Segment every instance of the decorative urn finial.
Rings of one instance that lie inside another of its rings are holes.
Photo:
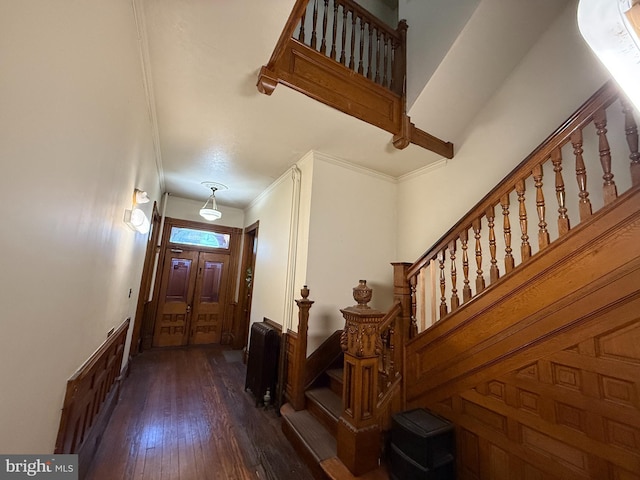
[[[372,296],[372,288],[368,287],[365,280],[359,280],[359,285],[353,288],[353,298],[358,303],[357,307],[365,309],[371,308],[366,304],[371,300]]]
[[[305,284],[301,290],[301,295],[304,300],[307,300],[310,292],[307,286]]]

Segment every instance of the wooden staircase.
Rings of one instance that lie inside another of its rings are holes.
[[[345,320],[345,329],[334,333],[310,356],[306,357],[306,335],[312,301],[308,299],[309,291],[305,286],[302,290],[302,299],[296,301],[299,308],[298,332],[287,331],[285,338],[286,366],[283,384],[286,403],[281,409],[283,420],[283,430],[318,479],[387,479],[388,475],[384,463],[384,433],[389,427],[391,415],[401,408],[400,393],[402,362],[402,349],[395,346],[406,343],[411,322],[406,314],[410,309],[410,291],[406,282],[406,271],[410,264],[394,264],[394,304],[388,312],[378,311],[367,306],[372,294],[364,279],[353,290],[353,296],[358,304],[341,310]]]
[[[394,263],[394,305],[385,313],[368,308],[366,281],[353,291],[358,305],[342,309],[346,327],[323,351],[335,353],[337,341],[344,356],[342,370],[317,360],[325,355],[306,356],[306,330],[311,302],[303,289],[296,346],[288,346],[287,398],[292,404],[283,406],[283,430],[319,479],[389,478],[384,468],[377,468],[384,459],[383,440],[394,412],[426,407],[455,423],[457,479],[472,480],[513,479],[640,480],[640,242],[640,161],[638,130],[633,111],[612,84],[607,83],[413,264]],[[587,172],[602,188],[588,187]]]
[[[320,480],[333,479],[346,479],[380,480],[389,478],[385,466],[381,465],[378,469],[358,477],[354,476],[337,457],[337,437],[338,422],[343,409],[342,397],[343,387],[343,368],[330,368],[324,372],[315,384],[305,392],[306,410],[295,411],[291,404],[285,404],[281,409],[283,421],[282,427],[283,431],[296,450],[309,466],[314,476]]]

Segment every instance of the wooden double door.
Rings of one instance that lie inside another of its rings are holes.
[[[229,255],[199,251],[174,249],[166,249],[164,260],[153,339],[153,347],[178,346],[192,344],[203,344],[220,343],[229,283]]]

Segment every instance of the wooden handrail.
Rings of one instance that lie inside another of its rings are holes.
[[[618,91],[616,85],[612,82],[608,82],[602,87],[564,123],[508,174],[481,200],[470,210],[426,252],[417,260],[412,265],[407,272],[408,278],[412,277],[432,259],[436,253],[444,248],[454,240],[462,229],[471,226],[471,219],[481,216],[490,207],[498,204],[501,197],[513,191],[515,182],[530,175],[534,166],[547,159],[554,150],[569,142],[573,132],[583,127],[591,121],[595,111],[610,106],[618,97]]]
[[[400,301],[396,300],[390,309],[381,321],[379,328],[380,333],[381,332],[387,329],[390,325],[398,316],[402,310],[402,306]]]
[[[617,87],[611,82],[603,86],[478,203],[406,271],[406,279],[410,285],[412,329],[418,330],[416,320],[420,318],[421,331],[473,299],[500,280],[502,275],[506,275],[527,262],[538,252],[549,248],[551,244],[568,234],[573,226],[590,218],[598,208],[609,206],[619,198],[618,188],[627,188],[630,179],[632,187],[640,184],[638,173],[638,128],[633,112],[623,97],[619,99]],[[603,182],[600,191],[587,183],[597,169]],[[622,178],[617,168],[629,161],[629,178]],[[618,128],[617,133],[608,134],[608,128]],[[568,182],[574,169],[575,181]]]
[[[286,50],[286,46],[299,23],[302,16],[305,11],[310,0],[296,0],[296,1],[275,47],[267,65],[267,69],[272,69]]]
[[[358,15],[366,18],[370,20],[375,26],[375,27],[385,31],[388,35],[394,37],[397,41],[401,41],[401,37],[397,30],[393,29],[389,26],[382,20],[361,6],[353,0],[335,0],[340,4],[344,5],[350,10],[358,13]]]

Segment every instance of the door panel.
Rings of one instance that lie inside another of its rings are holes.
[[[189,343],[194,344],[220,343],[227,293],[229,255],[200,252],[199,257],[192,316]]]
[[[164,268],[159,298],[158,313],[156,318],[153,343],[153,347],[174,346],[182,345],[186,342],[191,306],[191,300],[193,296],[198,259],[198,252],[167,251],[165,255]]]

